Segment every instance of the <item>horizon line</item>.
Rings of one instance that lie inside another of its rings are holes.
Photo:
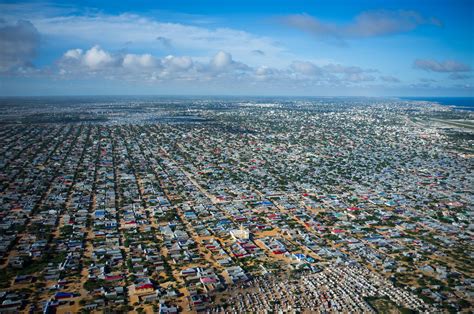
[[[194,97],[240,97],[259,98],[276,97],[289,98],[293,97],[298,98],[474,98],[474,95],[470,96],[453,96],[445,95],[439,96],[421,95],[423,96],[415,95],[396,95],[378,96],[356,95],[247,95],[225,94],[187,94],[183,95],[175,94],[73,94],[65,95],[58,94],[54,95],[0,95],[0,99],[11,98],[22,98],[45,97],[181,97],[185,98]]]

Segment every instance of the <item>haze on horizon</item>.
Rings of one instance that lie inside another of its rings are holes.
[[[24,2],[2,1],[0,5],[0,96],[138,94],[212,95],[391,96],[474,96],[474,1],[367,1],[258,1],[219,2],[213,1],[153,1],[149,0],[127,1],[53,1],[37,1]]]

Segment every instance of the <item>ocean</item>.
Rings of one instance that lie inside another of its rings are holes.
[[[474,111],[474,97],[401,97],[401,99],[412,100],[419,100],[435,102],[440,104],[441,105],[452,106],[455,108],[454,109]]]

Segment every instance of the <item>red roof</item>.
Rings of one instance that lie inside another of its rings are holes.
[[[146,283],[148,284],[143,284],[138,286],[135,288],[136,290],[149,289],[154,289],[154,286],[150,283]]]
[[[273,254],[278,254],[276,255],[287,253],[285,251],[277,250],[273,251]]]

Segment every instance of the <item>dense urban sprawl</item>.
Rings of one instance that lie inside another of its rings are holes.
[[[98,312],[102,310],[168,313],[198,311],[220,312],[279,311],[361,312],[410,311],[426,312],[471,311],[474,293],[473,261],[473,114],[430,103],[380,99],[196,99],[116,99],[36,100],[20,104],[2,99],[0,116],[1,184],[0,232],[0,312]]]

